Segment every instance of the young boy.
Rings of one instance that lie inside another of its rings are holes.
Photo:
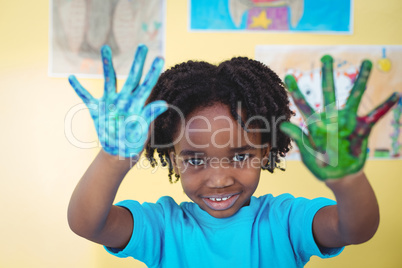
[[[367,139],[372,125],[398,100],[395,94],[365,118],[355,115],[371,68],[370,62],[364,62],[359,76],[344,110],[336,111],[332,66],[332,60],[329,56],[323,57],[323,86],[326,108],[323,114],[315,114],[301,94],[293,77],[287,77],[284,81],[308,123],[309,136],[289,122],[291,113],[284,85],[274,72],[259,62],[243,58],[235,58],[216,66],[203,62],[190,61],[176,66],[159,76],[164,61],[156,59],[142,84],[140,80],[147,50],[145,46],[139,46],[130,74],[122,90],[117,94],[110,48],[103,47],[102,52],[105,74],[105,93],[101,99],[95,99],[71,76],[70,83],[86,104],[98,104],[99,110],[90,110],[103,148],[83,176],[73,194],[69,205],[68,218],[71,229],[79,235],[106,246],[109,252],[120,257],[132,256],[150,267],[220,267],[227,264],[236,267],[303,267],[312,256],[329,257],[339,254],[344,246],[366,242],[373,236],[378,227],[379,213],[376,197],[362,169],[366,158]],[[252,196],[258,185],[261,169],[273,171],[280,156],[284,156],[291,146],[288,135],[297,142],[305,165],[334,192],[337,202],[322,198],[310,200],[285,194],[275,197],[268,194],[257,198]],[[153,154],[158,153],[161,164],[169,166],[169,180],[174,175],[181,183],[184,191],[193,202],[185,202],[179,205],[170,197],[162,197],[155,203],[140,204],[132,199],[113,205],[116,193],[126,174],[137,160],[144,148],[152,165],[157,164]],[[335,124],[337,129],[330,128]]]

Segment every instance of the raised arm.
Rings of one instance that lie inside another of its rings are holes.
[[[325,207],[318,211],[314,219],[313,226],[313,231],[316,242],[323,247],[339,247],[352,244],[359,244],[367,241],[373,237],[377,230],[379,223],[379,209],[376,197],[372,188],[363,171],[354,174],[348,175],[341,179],[335,180],[328,180],[324,183],[334,192],[338,205]]]
[[[368,137],[373,126],[397,101],[399,97],[395,92],[384,102],[367,115],[362,117],[356,115],[360,101],[365,89],[372,65],[371,61],[364,61],[344,109],[338,111],[336,103],[333,73],[333,60],[329,55],[322,57],[322,84],[325,110],[321,113],[315,112],[305,100],[299,89],[293,76],[286,76],[285,82],[295,102],[307,123],[308,134],[304,133],[301,129],[291,123],[285,122],[281,125],[281,130],[289,135],[298,145],[302,159],[308,169],[319,179],[325,181],[326,185],[334,192],[337,202],[336,206],[325,207],[317,212],[313,224],[313,232],[317,243],[324,247],[337,247],[365,242],[373,236],[378,228],[379,218],[379,211],[377,201],[374,192],[362,170],[367,156]]]
[[[118,156],[113,156],[107,153],[102,149],[87,170],[79,182],[74,191],[70,200],[68,211],[68,221],[71,229],[77,234],[87,239],[100,244],[116,248],[123,248],[129,241],[133,227],[133,220],[129,211],[123,208],[112,205],[118,189],[126,174],[130,169],[130,159],[120,160]]]
[[[140,44],[128,77],[121,91],[117,94],[115,73],[112,63],[111,49],[107,46],[102,47],[101,52],[104,70],[105,84],[104,95],[99,99],[93,98],[91,94],[83,88],[74,76],[69,76],[69,81],[77,93],[88,107],[100,141],[102,149],[81,179],[72,195],[68,210],[68,221],[71,229],[77,234],[90,240],[110,247],[121,248],[127,244],[130,238],[134,223],[130,212],[121,207],[113,206],[113,202],[119,187],[126,174],[137,160],[142,151],[148,136],[149,125],[155,118],[167,109],[166,103],[162,101],[153,102],[144,107],[145,102],[158,79],[163,66],[163,60],[159,58],[155,59],[149,72],[141,84],[140,81],[147,51],[147,47]]]

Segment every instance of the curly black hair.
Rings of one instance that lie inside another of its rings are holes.
[[[289,121],[293,113],[289,108],[289,100],[282,80],[267,66],[257,61],[243,57],[236,57],[216,65],[201,61],[190,61],[176,65],[162,74],[148,99],[147,104],[156,100],[163,100],[173,107],[177,107],[185,118],[191,113],[197,109],[211,106],[217,103],[221,103],[228,106],[234,119],[239,121],[243,128],[246,126],[237,112],[239,102],[245,106],[246,118],[266,118],[265,122],[269,122],[271,126],[279,127],[279,121]],[[171,183],[174,172],[168,153],[173,149],[172,143],[180,121],[179,113],[173,109],[169,109],[154,120],[154,127],[151,134],[151,138],[145,147],[145,153],[152,166],[158,165],[154,156],[156,151],[163,167],[168,165],[169,171],[168,177]],[[262,133],[262,144],[267,143],[271,145],[270,156],[270,165],[261,168],[273,172],[278,160],[278,155],[283,157],[290,149],[290,138],[278,130]],[[255,124],[260,125],[263,123],[257,120]],[[180,175],[176,174],[176,182]],[[157,146],[170,144],[172,146]]]

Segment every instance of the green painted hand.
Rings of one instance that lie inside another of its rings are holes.
[[[336,105],[334,79],[333,76],[333,58],[327,55],[321,59],[322,65],[322,85],[324,101],[324,111],[321,113],[315,112],[307,102],[299,89],[295,78],[291,75],[285,76],[285,83],[295,103],[305,120],[308,131],[308,135],[297,126],[288,122],[281,123],[280,129],[296,142],[299,148],[302,160],[307,167],[317,178],[321,180],[341,178],[349,174],[354,174],[363,168],[366,159],[367,151],[368,137],[373,126],[398,100],[399,96],[397,93],[392,94],[387,100],[377,107],[367,115],[362,117],[358,116],[357,112],[360,101],[365,90],[367,81],[373,64],[367,60],[362,63],[359,75],[355,82],[350,95],[345,105],[344,109],[338,110]]]
[[[89,109],[92,118],[101,144],[104,150],[112,155],[119,155],[125,157],[138,157],[142,151],[148,136],[149,125],[153,120],[167,109],[167,104],[163,101],[155,101],[143,107],[152,89],[155,85],[158,79],[164,63],[163,59],[159,58],[155,59],[149,72],[142,83],[140,84],[143,68],[148,48],[144,45],[140,45],[137,50],[134,61],[127,79],[122,89],[118,94],[116,91],[116,78],[114,69],[112,63],[112,53],[110,47],[104,45],[101,49],[105,83],[103,96],[99,99],[95,99],[78,81],[75,76],[70,76],[69,81],[73,88]]]

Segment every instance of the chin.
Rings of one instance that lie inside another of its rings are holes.
[[[216,218],[227,218],[232,216],[236,214],[238,210],[232,210],[234,209],[226,210],[220,210],[222,211],[216,210],[212,210],[208,209],[210,210],[206,210],[210,215]]]

